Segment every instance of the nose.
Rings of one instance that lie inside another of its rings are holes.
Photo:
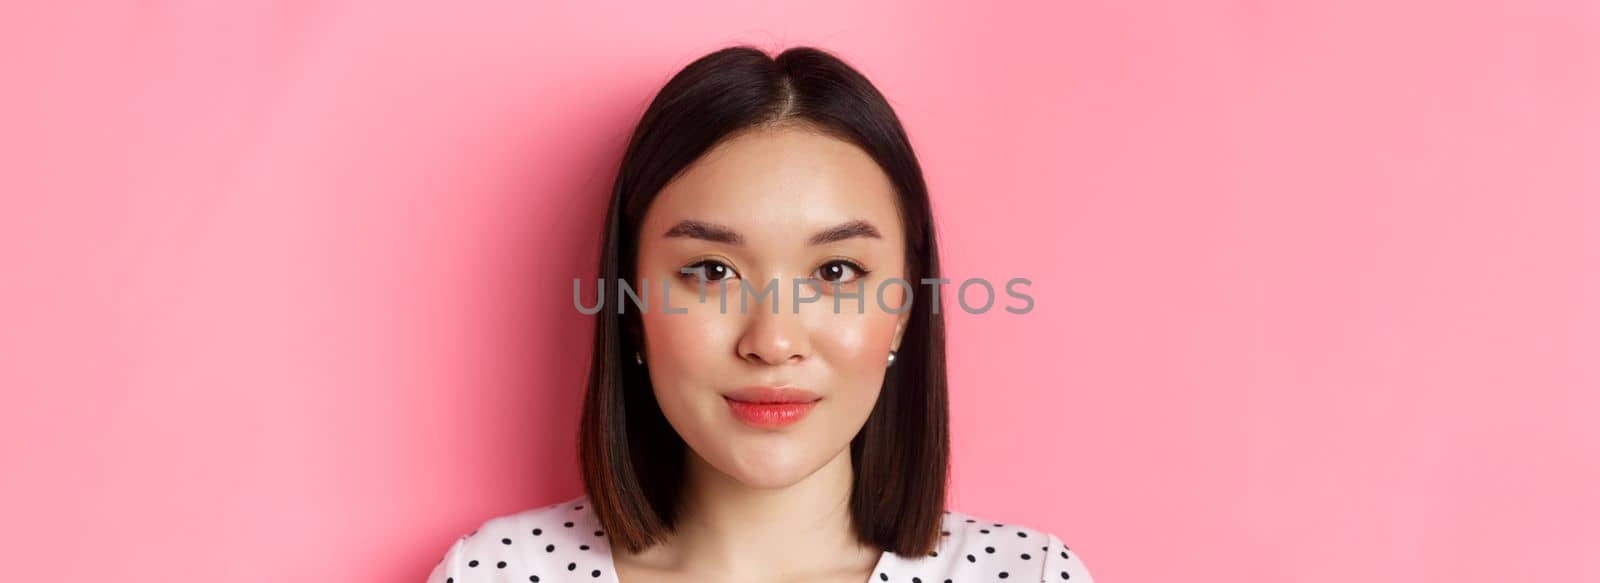
[[[746,320],[746,326],[740,338],[737,349],[741,358],[752,363],[776,365],[802,361],[809,356],[810,347],[804,320],[794,309],[793,302],[785,296],[770,294],[759,302],[750,301],[745,314],[741,314]],[[730,314],[737,314],[737,308],[730,306]],[[777,313],[773,313],[773,302],[778,304]]]

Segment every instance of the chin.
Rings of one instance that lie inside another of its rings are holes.
[[[783,467],[785,468],[757,469],[746,470],[740,475],[732,475],[734,479],[748,487],[759,489],[775,489],[786,488],[802,481],[806,476],[810,475],[815,468]]]
[[[816,461],[806,452],[797,448],[778,447],[770,443],[763,447],[758,444],[743,444],[726,452],[726,464],[715,464],[718,469],[741,483],[754,488],[778,488],[793,485],[816,471],[826,460]]]

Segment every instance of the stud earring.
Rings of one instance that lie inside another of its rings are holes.
[[[642,365],[644,364],[642,357],[638,351],[635,351],[635,359],[637,364]]]
[[[892,350],[888,353],[887,362],[888,360],[888,366],[892,366],[895,360],[896,356],[896,352]]]

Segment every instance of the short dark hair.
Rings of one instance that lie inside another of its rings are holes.
[[[924,278],[941,278],[930,202],[922,170],[898,117],[883,96],[862,74],[831,53],[812,47],[793,47],[773,57],[755,47],[737,45],[715,51],[690,63],[667,82],[644,111],[621,160],[605,220],[599,268],[600,281],[634,283],[642,219],[659,190],[712,147],[741,131],[765,127],[799,127],[848,141],[866,151],[894,185],[905,233],[907,279],[915,290]],[[915,297],[905,332],[874,409],[850,445],[854,477],[849,506],[855,530],[863,542],[903,556],[923,556],[935,549],[943,519],[949,462],[948,402],[943,316],[936,303]],[[641,346],[642,324],[637,314],[602,308],[597,314],[590,370],[579,432],[579,453],[585,490],[613,546],[641,552],[676,527],[686,444],[667,422],[655,399],[647,372],[633,363],[632,352]]]

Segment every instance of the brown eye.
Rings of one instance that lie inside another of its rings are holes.
[[[848,283],[866,274],[866,270],[853,262],[842,260],[837,260],[826,263],[816,271],[816,278],[826,282],[841,283]]]
[[[734,274],[733,269],[722,262],[714,260],[704,260],[685,267],[682,273],[683,277],[697,277],[706,281],[718,281],[729,278]]]

